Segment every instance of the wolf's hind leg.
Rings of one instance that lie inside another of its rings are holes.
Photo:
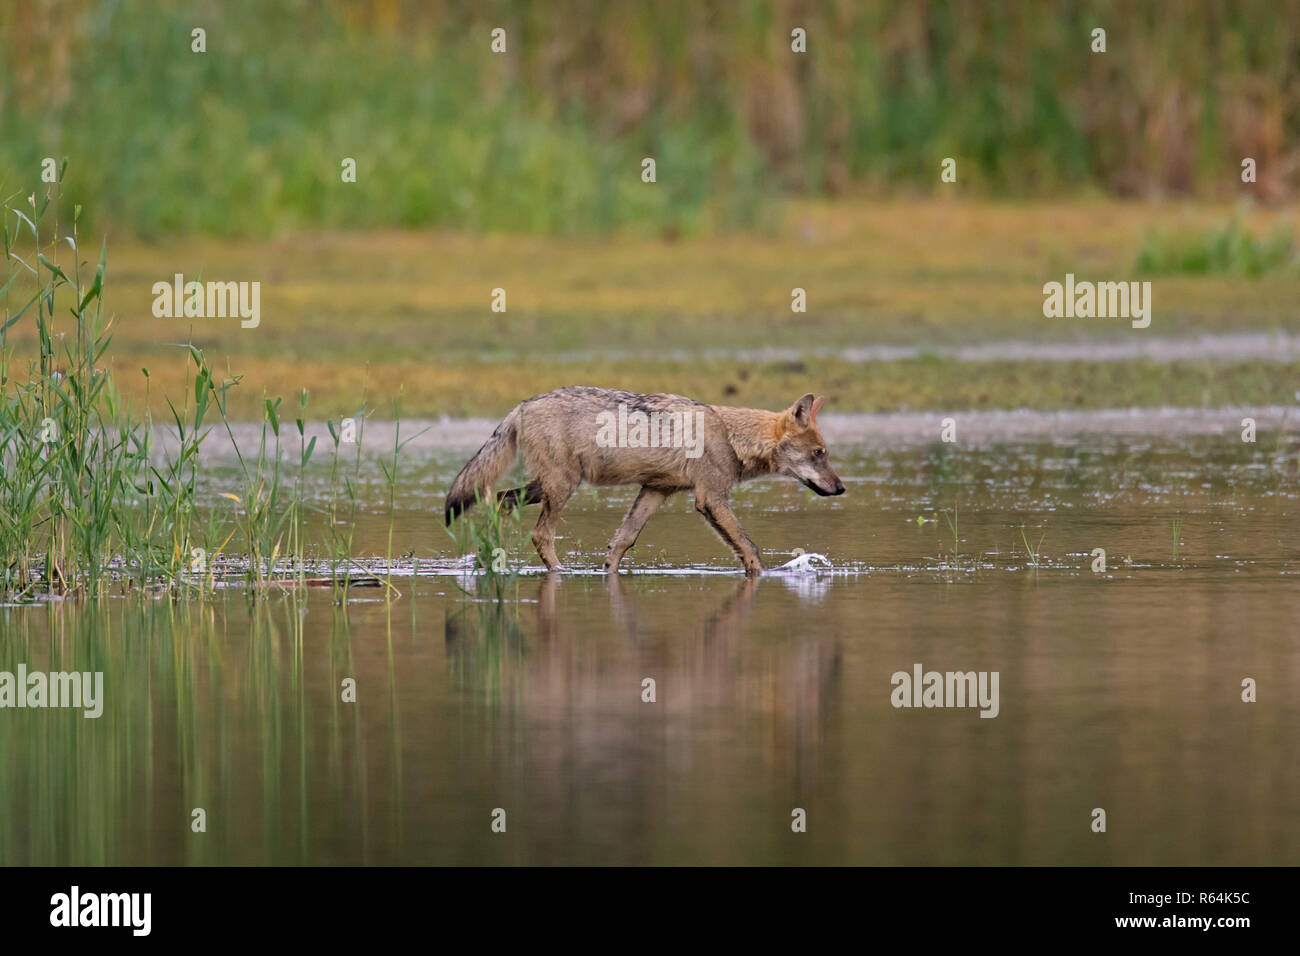
[[[539,555],[547,569],[552,571],[563,570],[554,546],[555,533],[561,511],[578,486],[579,480],[575,478],[562,484],[543,487],[539,493],[542,506],[541,513],[532,535],[532,540]]]
[[[603,566],[604,572],[616,573],[626,551],[633,547],[645,523],[668,497],[668,493],[643,485],[640,492],[628,511],[622,523],[610,542],[608,555]]]
[[[696,492],[696,509],[742,561],[747,575],[761,574],[765,569],[756,546],[744,531],[725,497],[707,493],[697,487]]]

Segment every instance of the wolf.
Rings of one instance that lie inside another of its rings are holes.
[[[445,499],[446,525],[478,500],[491,500],[495,486],[520,455],[532,479],[524,486],[495,495],[504,508],[541,503],[541,512],[531,539],[547,570],[563,570],[553,541],[562,509],[582,482],[603,486],[640,484],[640,491],[609,544],[602,570],[614,574],[648,519],[673,493],[693,491],[696,509],[739,558],[749,576],[766,571],[756,546],[740,525],[729,503],[730,490],[739,482],[765,475],[780,474],[795,478],[822,497],[842,495],[846,488],[830,464],[827,448],[815,421],[825,399],[808,392],[782,412],[707,404],[674,394],[642,394],[589,386],[569,386],[530,398],[516,405],[454,479]],[[677,432],[651,445],[644,435],[625,434],[621,422],[677,423]],[[616,442],[609,441],[612,419],[620,422]]]

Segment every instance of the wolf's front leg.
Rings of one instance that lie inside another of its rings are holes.
[[[746,573],[750,575],[761,574],[765,569],[756,546],[744,531],[725,497],[703,493],[697,487],[696,494],[696,508],[710,525],[733,550],[743,563]]]
[[[668,497],[667,493],[644,486],[629,509],[620,527],[611,541],[608,555],[603,566],[604,572],[617,573],[619,565],[626,551],[634,545],[644,525],[648,519]]]

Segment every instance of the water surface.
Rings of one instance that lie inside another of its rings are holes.
[[[848,495],[822,500],[790,481],[760,481],[737,491],[736,513],[773,567],[799,549],[828,556],[832,570],[747,580],[683,496],[653,517],[617,579],[594,573],[632,490],[582,490],[570,504],[559,547],[573,574],[541,575],[523,534],[511,538],[510,561],[526,569],[497,600],[456,569],[459,551],[441,528],[441,493],[466,453],[430,448],[403,460],[393,538],[397,592],[360,588],[340,607],[327,589],[273,590],[251,601],[244,587],[223,588],[206,603],[118,597],[0,607],[0,669],[103,671],[107,697],[99,720],[66,710],[0,710],[0,864],[593,863],[1300,864],[1300,641],[1300,530],[1293,447],[1210,436],[1092,436],[957,446],[917,443],[892,449],[832,445]],[[919,663],[927,670],[999,672],[999,716],[982,720],[975,709],[894,709],[890,675]],[[356,553],[372,562],[386,551],[390,519],[376,467],[366,463]],[[232,476],[217,469],[207,483],[212,502]],[[1245,677],[1258,681],[1258,703],[1240,701]],[[1108,811],[1106,834],[1089,829],[1096,807]],[[793,809],[807,811],[807,833],[791,833]],[[207,832],[191,832],[192,809],[206,810]],[[1093,572],[1094,548],[1106,549],[1106,573]],[[344,679],[356,680],[356,703],[341,700]],[[506,833],[491,830],[495,809],[505,810]],[[656,702],[642,701],[644,679],[655,680]]]

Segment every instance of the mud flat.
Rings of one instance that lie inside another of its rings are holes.
[[[723,349],[673,350],[656,352],[656,358],[683,361],[699,360],[788,361],[833,357],[852,363],[909,361],[929,356],[964,361],[1120,362],[1142,360],[1155,362],[1228,361],[1300,362],[1300,336],[1282,332],[1246,332],[1189,336],[1126,335],[1119,337],[1049,340],[1005,339],[990,342],[931,346],[888,344],[818,348],[773,347],[749,349]],[[562,352],[550,357],[555,362],[587,363],[597,360],[624,360],[638,358],[638,352],[615,349]],[[516,351],[504,350],[486,355],[486,360],[513,360],[528,357]]]
[[[823,413],[819,421],[828,442],[846,444],[924,445],[938,441],[945,418],[955,420],[957,444],[966,446],[1094,435],[1107,436],[1162,437],[1218,435],[1240,439],[1243,418],[1253,418],[1258,432],[1267,434],[1280,428],[1300,431],[1300,405],[1278,406],[1172,407],[1061,411],[1007,410],[948,412],[942,410],[894,413]],[[403,448],[403,459],[445,451],[474,451],[492,432],[499,420],[482,418],[402,421],[402,438],[421,433]],[[391,454],[395,429],[392,421],[373,420],[365,424],[362,443],[365,458]],[[203,456],[212,462],[234,457],[231,442],[222,431],[214,431],[203,446]],[[238,423],[231,427],[235,440],[245,452],[257,450],[262,425]],[[308,424],[307,437],[317,436],[317,456],[327,454],[333,443],[324,424]],[[175,440],[170,433],[159,434],[159,449],[168,450]],[[291,458],[296,444],[296,433],[285,453]],[[345,445],[343,455],[349,458],[355,451]]]

